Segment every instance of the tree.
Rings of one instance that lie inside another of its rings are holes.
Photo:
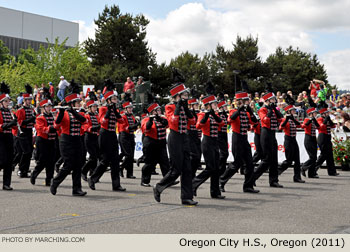
[[[24,90],[24,86],[27,82],[31,85],[52,82],[58,84],[60,75],[64,75],[68,81],[73,78],[78,82],[83,83],[88,83],[89,77],[93,70],[83,48],[79,45],[68,49],[65,45],[65,41],[59,45],[57,38],[55,43],[50,45],[46,48],[41,46],[37,52],[31,47],[22,51],[17,57],[17,60],[13,60],[7,64],[1,65],[0,74],[0,79],[10,84],[12,92],[18,93]]]
[[[9,55],[9,50],[4,44],[2,40],[0,40],[0,65],[7,63],[11,58],[10,53]]]
[[[291,46],[285,50],[280,47],[277,48],[275,53],[269,56],[266,61],[266,65],[268,70],[266,81],[270,81],[275,89],[284,92],[291,90],[295,93],[299,93],[307,89],[309,85],[310,80],[314,79],[314,78],[322,80],[327,84],[327,74],[323,64],[320,63],[316,55],[312,55],[309,53],[302,52],[299,48],[295,49],[294,50]]]
[[[193,54],[186,52],[181,54],[174,59],[172,59],[169,65],[170,67],[174,67],[180,70],[180,71],[184,76],[186,80],[186,86],[191,88],[194,87],[200,90],[204,90],[203,85],[209,78],[209,70],[206,62],[199,57],[198,54]]]
[[[148,77],[148,65],[154,65],[155,59],[155,55],[148,46],[146,39],[146,27],[149,22],[142,14],[133,17],[130,13],[122,14],[118,6],[113,4],[110,8],[107,5],[95,21],[96,26],[95,39],[88,38],[84,43],[88,55],[92,60],[93,65],[100,67],[106,65],[112,65],[113,67],[109,73],[112,79],[117,79],[124,80],[126,76],[141,75]],[[120,69],[124,69],[126,70],[117,71]]]
[[[233,95],[235,90],[235,76],[234,71],[238,70],[237,85],[236,86],[237,91],[242,90],[240,82],[243,80],[247,81],[252,91],[258,90],[261,84],[256,81],[265,71],[265,67],[261,59],[258,55],[258,38],[254,38],[250,36],[243,40],[240,36],[237,36],[236,41],[233,45],[233,50],[226,50],[220,43],[216,48],[216,52],[212,56],[212,65],[217,69],[216,80],[221,90],[229,94]]]

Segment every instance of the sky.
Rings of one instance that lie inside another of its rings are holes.
[[[56,18],[72,21],[79,23],[80,31],[79,37],[81,42],[90,37],[94,38],[95,26],[93,22],[106,5],[118,4],[123,13],[143,14],[151,21],[147,27],[147,39],[153,52],[157,53],[157,62],[168,62],[182,52],[187,51],[198,54],[202,56],[205,52],[213,52],[218,43],[232,50],[232,44],[238,35],[244,38],[250,34],[254,37],[258,37],[259,55],[264,59],[274,52],[277,47],[288,48],[291,44],[294,48],[298,47],[302,50],[317,55],[321,63],[325,65],[330,83],[335,84],[340,88],[350,90],[350,19],[348,15],[350,8],[350,0],[209,0],[173,0],[169,1],[159,0],[122,0],[118,1],[104,0],[62,0],[58,1],[50,0],[0,0],[0,6]]]

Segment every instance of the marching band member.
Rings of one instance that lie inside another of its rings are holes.
[[[134,133],[137,129],[139,124],[136,120],[132,112],[133,110],[133,105],[131,101],[127,101],[122,104],[124,110],[124,114],[122,115],[123,123],[118,123],[119,141],[122,152],[124,155],[124,159],[122,163],[120,168],[122,174],[124,168],[127,172],[126,178],[133,179],[137,178],[133,174],[133,167],[135,147],[135,137]]]
[[[282,120],[280,125],[280,129],[284,131],[285,134],[284,139],[284,143],[286,160],[282,162],[281,166],[278,169],[278,175],[282,174],[294,161],[294,174],[293,181],[296,183],[305,183],[305,181],[301,179],[300,160],[300,156],[299,147],[296,138],[296,132],[297,128],[301,127],[301,124],[293,117],[296,113],[296,109],[293,105],[289,105],[284,108],[286,112],[286,116]]]
[[[60,108],[55,121],[55,128],[60,127],[62,131],[59,146],[60,144],[60,151],[64,162],[63,166],[53,180],[51,184],[50,191],[53,195],[56,195],[57,188],[72,171],[73,188],[72,192],[73,196],[85,196],[86,192],[82,191],[81,180],[81,167],[82,161],[81,161],[83,149],[80,134],[81,136],[81,130],[82,124],[86,123],[86,118],[79,113],[81,99],[79,95],[79,86],[72,80],[70,86],[72,93],[67,95],[64,100],[68,105],[68,109]]]
[[[317,151],[317,146],[316,129],[318,129],[320,125],[318,123],[316,119],[317,113],[316,109],[314,107],[307,110],[307,112],[308,118],[305,118],[303,123],[301,127],[304,128],[305,132],[304,145],[309,157],[309,159],[305,162],[302,165],[301,171],[303,176],[306,176],[306,171],[308,171],[308,177],[311,178],[319,178],[319,177],[316,173],[315,167],[316,169]]]
[[[90,92],[89,95],[90,99],[87,102],[88,111],[85,116],[87,120],[87,124],[84,125],[84,129],[85,133],[84,140],[87,151],[89,154],[89,159],[84,165],[82,169],[82,179],[87,182],[87,175],[89,171],[90,176],[97,165],[99,149],[98,151],[98,138],[99,132],[101,127],[99,123],[99,116],[97,112],[98,108],[98,104],[96,102],[97,98],[94,93],[95,92]]]
[[[219,126],[218,131],[218,137],[219,157],[219,174],[220,176],[225,172],[227,160],[229,156],[228,147],[228,137],[227,133],[228,117],[228,112],[227,108],[228,104],[223,100],[218,103],[219,113],[219,115],[223,121],[224,122],[223,126]]]
[[[339,174],[336,170],[334,163],[333,152],[331,137],[331,128],[335,128],[336,126],[332,121],[330,118],[327,108],[323,108],[318,112],[322,115],[317,120],[317,121],[320,126],[318,130],[319,134],[318,137],[318,141],[317,141],[321,151],[321,153],[316,162],[316,172],[320,167],[324,161],[326,161],[328,174],[330,176],[338,176]]]
[[[201,164],[201,141],[202,135],[201,130],[196,128],[196,124],[198,119],[199,109],[199,104],[197,99],[193,98],[188,100],[188,106],[194,117],[193,123],[189,123],[188,126],[188,133],[190,148],[190,158],[191,162],[192,178],[194,178],[196,174],[197,170]]]
[[[0,170],[3,170],[3,190],[14,190],[11,186],[12,168],[13,150],[13,140],[12,129],[17,127],[17,119],[12,117],[11,112],[9,108],[10,100],[10,95],[9,97],[10,90],[8,86],[3,82],[1,83],[0,106]]]
[[[157,163],[159,164],[163,177],[169,172],[170,166],[166,146],[166,129],[168,126],[168,122],[166,118],[161,114],[161,110],[160,106],[156,103],[152,103],[147,109],[149,116],[143,119],[141,124],[141,128],[144,135],[143,144],[145,159],[145,163],[142,169],[141,186],[150,187],[150,181],[152,173]]]
[[[275,95],[271,91],[262,97],[264,101],[264,105],[258,112],[259,117],[261,121],[261,135],[260,139],[263,152],[263,157],[261,162],[254,173],[254,182],[269,168],[269,183],[271,187],[283,188],[283,186],[278,183],[278,146],[275,134],[278,129],[278,124],[283,116],[276,108],[276,99]]]
[[[219,186],[219,157],[218,134],[218,128],[224,126],[224,121],[220,116],[216,114],[217,106],[217,101],[214,95],[210,95],[202,99],[202,102],[205,106],[206,112],[199,113],[197,122],[196,127],[202,130],[204,136],[201,145],[204,158],[206,166],[205,169],[192,180],[193,184],[193,193],[195,197],[197,194],[197,190],[201,184],[205,182],[210,177],[210,193],[212,198],[220,199],[224,199],[226,197],[221,195],[221,192]]]
[[[89,187],[93,190],[95,190],[95,184],[105,172],[109,165],[111,169],[112,191],[123,191],[127,190],[120,185],[119,166],[119,158],[118,139],[116,133],[116,123],[123,123],[124,121],[118,110],[116,105],[118,101],[117,95],[118,96],[117,92],[112,89],[114,89],[114,85],[110,80],[106,80],[106,92],[104,93],[104,97],[107,103],[105,106],[100,107],[99,112],[99,120],[101,127],[98,138],[100,158],[98,166],[94,170],[94,171],[88,180]]]
[[[33,98],[32,95],[32,87],[28,84],[25,85],[26,91],[23,95],[24,100],[22,108],[17,111],[17,119],[21,129],[22,133],[18,135],[18,139],[20,150],[21,148],[22,155],[19,162],[19,170],[18,174],[20,178],[28,178],[30,173],[29,169],[30,167],[30,163],[33,151],[33,132],[32,130],[34,126],[36,118],[35,112],[31,104]]]
[[[193,201],[192,178],[192,174],[190,156],[190,150],[189,139],[187,135],[187,131],[188,123],[193,123],[195,119],[188,107],[188,101],[189,90],[181,83],[176,83],[170,91],[172,98],[173,96],[174,103],[166,105],[165,110],[169,125],[170,131],[168,138],[168,147],[171,165],[171,169],[160,182],[155,185],[153,189],[154,193],[154,197],[157,202],[160,202],[160,196],[163,190],[173,185],[178,177],[181,175],[181,194],[182,204],[189,205],[195,205],[199,202]]]
[[[46,169],[46,174],[45,185],[50,187],[51,181],[54,175],[55,153],[55,140],[57,135],[56,130],[54,126],[54,117],[51,111],[52,109],[52,104],[50,100],[46,99],[40,102],[40,106],[42,109],[42,113],[37,117],[35,127],[37,132],[36,141],[36,154],[35,152],[36,165],[31,175],[30,181],[34,186],[37,177],[44,168]]]
[[[237,92],[235,96],[236,99],[237,109],[231,110],[228,118],[228,122],[231,126],[232,130],[232,153],[234,157],[234,161],[232,165],[228,167],[220,178],[220,187],[221,191],[225,191],[224,186],[233,175],[245,164],[245,180],[243,186],[243,191],[249,193],[257,193],[260,191],[254,189],[254,169],[252,156],[251,147],[248,140],[247,132],[250,128],[250,126],[258,122],[249,104],[249,100],[248,93],[244,92]]]

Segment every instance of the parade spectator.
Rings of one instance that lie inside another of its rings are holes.
[[[64,76],[61,76],[60,79],[60,81],[58,85],[58,90],[59,88],[57,95],[57,96],[61,102],[64,99],[65,95],[65,90],[70,84],[65,80]]]
[[[309,99],[308,98],[307,92],[305,91],[302,92],[303,98],[305,100]]]
[[[320,89],[320,84],[314,80],[312,80],[311,82],[310,80],[309,91],[310,89],[310,94],[315,97],[317,97],[317,93]]]
[[[342,108],[343,112],[350,114],[350,100],[346,102],[345,107]]]
[[[138,77],[137,86],[144,84],[143,77],[141,76]]]
[[[36,100],[36,99],[38,92],[39,88],[37,84],[35,84],[34,87],[33,92],[33,96],[35,100]]]
[[[337,95],[337,90],[335,89],[332,90],[332,95],[330,96],[330,100],[334,103],[336,103],[340,98],[338,94]]]
[[[49,84],[49,90],[50,96],[53,101],[55,93],[54,87],[52,82],[47,83]]]
[[[17,98],[17,106],[21,106],[23,103],[23,93],[21,92]]]
[[[255,93],[254,101],[257,102],[260,100],[259,94],[260,93],[256,92]]]
[[[126,93],[131,93],[131,94],[135,92],[135,85],[132,81],[130,77],[127,77],[127,81],[124,84],[123,92]]]
[[[350,132],[350,117],[349,113],[343,112],[342,111],[340,115],[343,120],[342,127],[343,131],[346,132]]]

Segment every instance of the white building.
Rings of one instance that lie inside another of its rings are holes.
[[[61,42],[68,38],[66,42],[66,46],[71,47],[77,45],[79,38],[79,24],[72,22],[49,17],[29,13],[6,8],[0,6],[0,38],[9,49],[11,54],[15,55],[19,54],[21,48],[26,49],[29,45],[36,50],[40,47],[40,43],[44,46],[48,45],[47,40],[50,44],[54,42],[57,37],[60,43]]]

